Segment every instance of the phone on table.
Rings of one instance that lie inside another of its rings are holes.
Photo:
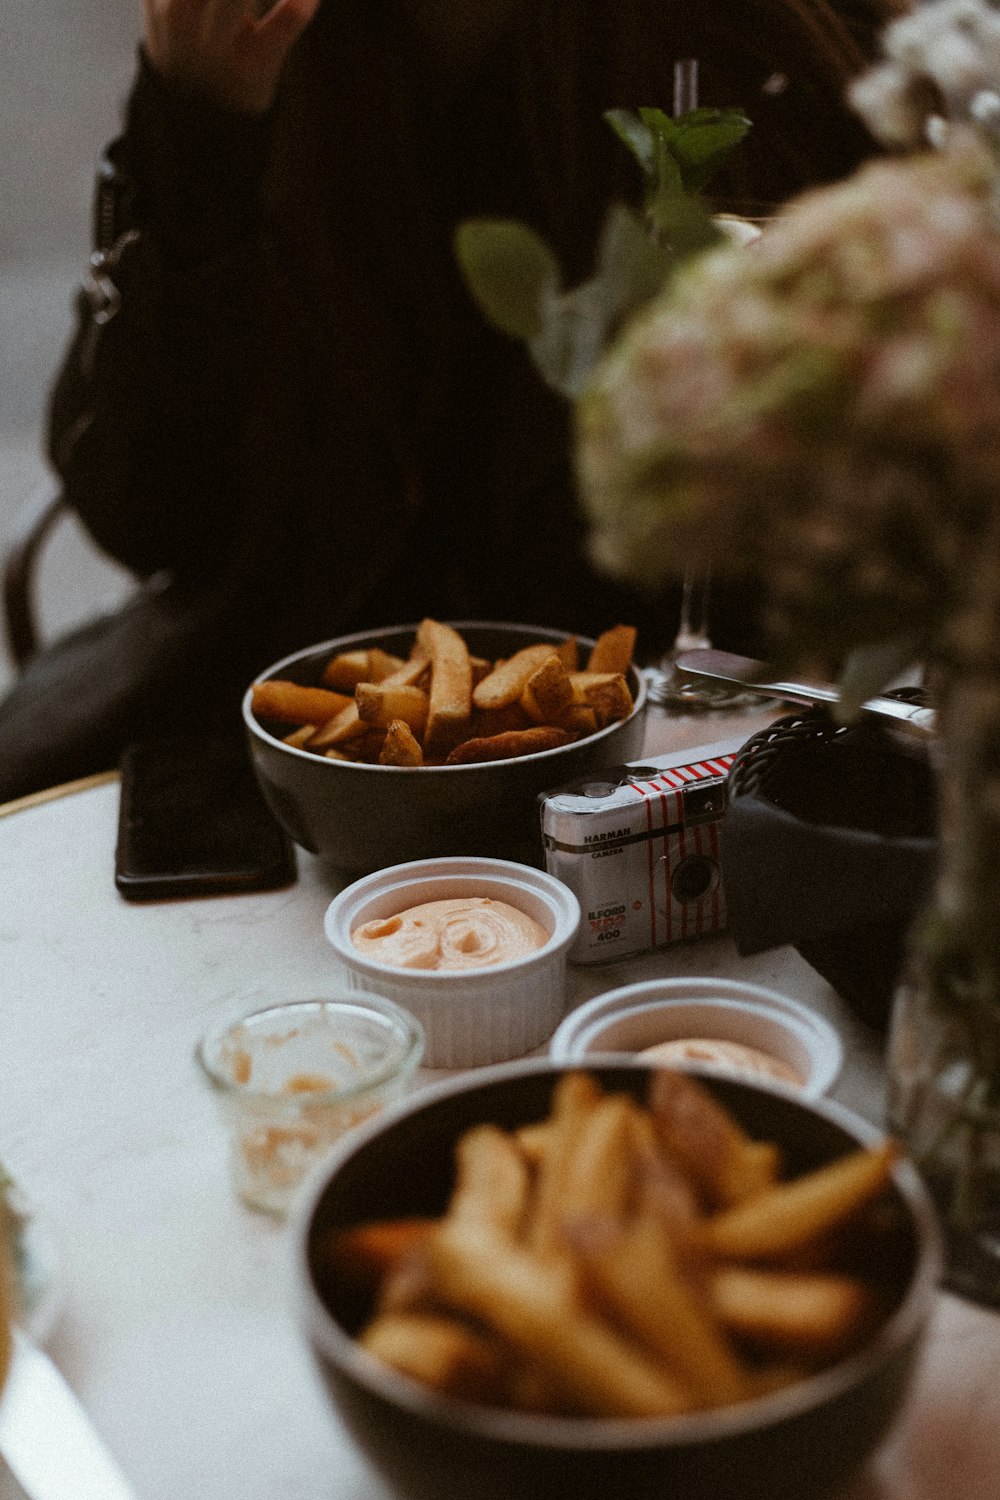
[[[269,809],[257,784],[245,745],[237,738],[176,736],[138,741],[127,749],[121,761],[121,793],[115,863],[115,885],[125,898],[135,901],[269,890],[294,883],[297,873],[293,846]]]

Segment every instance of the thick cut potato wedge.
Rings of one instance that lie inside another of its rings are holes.
[[[450,627],[439,622],[425,619],[418,628],[417,645],[431,662],[431,678],[424,748],[425,758],[444,756],[467,734],[472,712],[472,665],[467,646],[459,634]]]
[[[351,704],[352,697],[323,688],[314,688],[279,679],[269,679],[253,684],[251,702],[253,712],[262,719],[318,726],[325,723]]]

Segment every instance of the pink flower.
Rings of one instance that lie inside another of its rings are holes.
[[[772,587],[777,633],[811,628],[829,648],[833,631],[840,646],[945,619],[962,584],[961,573],[1000,497],[1000,233],[993,218],[993,160],[965,138],[947,152],[869,164],[842,184],[807,192],[782,212],[751,250],[727,245],[691,262],[612,348],[578,406],[578,471],[597,558],[608,570],[652,586],[695,556],[723,570],[756,573]]]

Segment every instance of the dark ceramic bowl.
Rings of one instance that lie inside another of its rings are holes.
[[[566,782],[642,756],[646,691],[642,675],[633,668],[628,678],[635,705],[628,718],[583,739],[549,751],[485,764],[406,768],[328,760],[284,744],[253,716],[249,688],[243,700],[243,715],[256,776],[276,818],[298,844],[353,876],[417,859],[453,855],[480,855],[539,865],[543,862],[537,796]],[[286,678],[305,685],[319,685],[324,664],[335,653],[375,646],[406,656],[417,628],[410,625],[341,637],[288,656],[262,673],[262,678]],[[564,641],[566,633],[533,626],[459,622],[456,626],[474,654],[491,659],[505,657],[533,641]],[[593,642],[579,637],[583,654]]]
[[[541,1058],[481,1070],[420,1093],[346,1140],[300,1208],[293,1241],[300,1321],[337,1410],[360,1447],[396,1494],[411,1500],[544,1500],[646,1500],[659,1495],[691,1500],[757,1500],[825,1495],[857,1468],[885,1434],[905,1394],[935,1295],[940,1260],[936,1222],[927,1194],[909,1162],[895,1168],[885,1254],[878,1257],[878,1277],[889,1311],[865,1345],[845,1359],[777,1393],[749,1402],[681,1417],[631,1421],[558,1418],[482,1408],[432,1392],[373,1361],[353,1340],[369,1309],[324,1275],[318,1249],[329,1230],[373,1219],[440,1213],[450,1193],[454,1144],[468,1126],[487,1120],[509,1129],[546,1116],[554,1083],[564,1071]],[[781,1143],[791,1172],[804,1171],[880,1138],[877,1131],[828,1101],[811,1102],[741,1080],[704,1080],[753,1135]],[[606,1086],[645,1096],[650,1069],[637,1063],[609,1063],[592,1069]]]

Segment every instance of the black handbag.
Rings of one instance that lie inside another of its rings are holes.
[[[159,574],[149,581],[120,609],[79,627],[31,657],[8,696],[0,702],[0,802],[27,795],[39,789],[117,767],[125,746],[138,737],[195,728],[239,730],[238,682],[251,680],[252,665],[248,658],[243,673],[233,658],[239,655],[240,615],[249,593],[246,568],[236,564],[217,579],[200,585],[179,584]]]
[[[872,1029],[884,1033],[911,923],[930,894],[937,858],[936,781],[926,744],[903,739],[867,717],[849,726],[838,725],[823,707],[783,716],[748,740],[732,765],[722,847],[722,865],[731,933],[741,955],[791,943]],[[917,690],[892,695],[922,702]]]

